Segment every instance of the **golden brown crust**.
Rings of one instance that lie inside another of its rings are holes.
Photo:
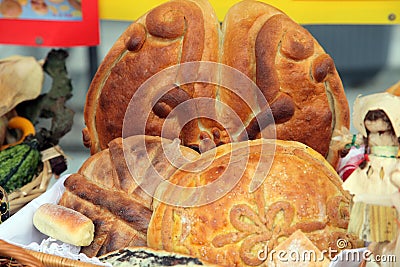
[[[217,28],[218,22],[216,16],[212,17],[214,13],[207,1],[181,1],[169,1],[157,7],[140,18],[126,30],[113,46],[103,61],[96,74],[89,89],[84,112],[87,129],[84,134],[85,144],[90,145],[92,154],[106,148],[109,141],[122,135],[122,122],[129,102],[136,91],[149,77],[170,66],[180,63],[203,60],[208,61],[217,61],[218,53],[218,32]],[[146,134],[153,135],[160,135],[163,119],[153,114],[149,114],[149,124],[146,128]],[[196,95],[196,89],[191,86],[183,86],[184,90],[191,96]]]
[[[84,144],[90,147],[92,154],[106,148],[111,140],[122,135],[124,114],[131,98],[146,80],[161,70],[179,63],[194,61],[205,61],[218,62],[232,67],[244,74],[257,85],[271,108],[276,127],[276,138],[284,140],[295,140],[311,146],[336,166],[339,153],[330,148],[331,138],[334,130],[349,126],[349,108],[342,84],[333,61],[308,31],[279,10],[262,2],[249,0],[237,3],[227,13],[221,30],[214,11],[207,1],[171,0],[150,11],[127,28],[111,49],[100,66],[89,89],[85,107],[85,120],[87,128],[83,132]],[[217,145],[265,136],[271,137],[271,127],[266,127],[273,122],[269,109],[259,98],[252,88],[239,93],[231,89],[204,83],[181,83],[193,72],[215,81],[223,80],[235,83],[235,78],[227,77],[218,69],[204,71],[195,68],[188,73],[177,72],[176,82],[167,85],[171,90],[155,102],[151,110],[138,106],[134,108],[137,114],[148,115],[144,133],[138,133],[136,128],[125,125],[127,134],[143,134],[160,136],[166,118],[176,106],[193,98],[204,97],[218,100],[213,104],[204,104],[197,102],[187,108],[185,116],[169,118],[172,128],[181,128],[179,137],[185,146],[209,149],[208,139]],[[145,96],[154,99],[156,93],[149,90]],[[233,109],[239,119],[233,123],[231,114]],[[192,114],[194,119],[187,121],[180,117],[190,117]],[[163,137],[172,138],[168,129]]]
[[[95,226],[94,241],[88,246],[84,248],[84,253],[89,256],[96,256],[128,245],[133,242],[137,244],[143,244],[146,237],[147,226],[151,216],[151,211],[128,196],[111,189],[105,189],[89,181],[80,174],[72,174],[65,182],[66,191],[60,200],[59,204],[78,211],[88,217],[91,218]]]
[[[115,194],[114,190],[106,189],[95,183],[90,182],[86,178],[79,174],[72,174],[64,183],[65,189],[82,199],[91,203],[96,206],[100,206],[121,220],[130,225],[135,229],[143,233],[146,233],[148,220],[151,215],[151,211],[132,199],[128,195],[120,194]]]
[[[152,167],[166,180],[178,167],[170,164],[164,150],[179,151],[190,160],[195,160],[198,156],[197,152],[168,140],[153,136],[133,136],[125,139],[118,138],[109,142],[109,148],[99,152],[87,159],[78,171],[68,177],[64,183],[65,191],[61,198],[59,204],[77,211],[90,218],[95,226],[94,239],[90,245],[83,247],[82,252],[89,256],[96,256],[128,246],[142,246],[146,244],[146,234],[152,211],[152,203],[151,190],[156,187],[158,181],[154,177]],[[141,187],[146,187],[146,192]]]
[[[114,167],[111,159],[109,150],[103,150],[96,154],[91,156],[83,162],[82,166],[79,168],[78,173],[84,176],[91,181],[92,181],[108,188],[120,188],[118,175]]]
[[[327,161],[316,151],[298,142],[277,141],[275,152],[260,149],[274,141],[260,139],[249,142],[249,160],[243,175],[234,188],[225,195],[212,203],[198,207],[183,208],[160,203],[154,211],[147,234],[148,245],[153,248],[189,254],[213,263],[228,266],[247,266],[257,262],[257,249],[266,245],[272,249],[298,229],[302,230],[305,234],[320,250],[337,249],[336,243],[339,238],[347,238],[350,247],[359,247],[360,241],[355,237],[347,233],[348,214],[350,195],[341,188],[341,179]],[[235,147],[238,143],[234,143],[232,151],[225,145],[218,147],[217,155],[212,164],[200,173],[191,173],[183,171],[176,171],[168,181],[189,187],[205,185],[221,177],[228,166],[233,170],[241,164],[239,155],[232,161],[228,158],[240,150],[243,157],[247,155],[246,149]],[[274,157],[270,171],[261,185],[256,191],[250,193],[250,185],[259,160],[265,161],[269,154]],[[171,188],[166,194],[174,195],[176,191]]]
[[[281,121],[276,120],[276,135],[278,139],[299,141],[308,145],[327,157],[328,161],[335,166],[338,159],[337,151],[330,151],[330,141],[334,130],[342,126],[349,127],[349,113],[347,100],[338,74],[335,68],[333,61],[308,31],[293,21],[277,9],[256,1],[243,1],[232,7],[225,18],[223,31],[224,37],[223,53],[221,62],[227,64],[240,70],[253,80],[258,86],[266,99],[271,106],[282,98],[286,99],[280,104],[276,104],[277,113],[273,117],[285,118]],[[231,96],[228,94],[225,100],[240,112],[243,108],[230,101]],[[246,14],[246,19],[242,19],[241,13]]]

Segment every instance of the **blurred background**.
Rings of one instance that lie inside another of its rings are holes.
[[[303,25],[309,30],[334,60],[342,80],[349,103],[351,111],[354,100],[360,94],[365,95],[377,92],[381,92],[400,80],[400,25]],[[67,60],[67,68],[73,83],[73,98],[66,103],[75,111],[74,124],[72,131],[62,138],[61,145],[68,157],[68,168],[67,173],[74,173],[89,156],[89,150],[83,146],[81,132],[84,127],[83,112],[87,90],[90,84],[91,80],[99,65],[114,43],[131,22],[127,21],[107,21],[100,21],[100,45],[95,47],[76,47],[67,49],[69,56]],[[44,58],[51,48],[44,48],[20,46],[0,45],[0,59],[14,54],[32,56],[38,59]],[[353,125],[350,130],[354,132]]]

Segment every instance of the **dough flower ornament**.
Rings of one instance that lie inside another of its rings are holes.
[[[258,251],[264,253],[266,248],[270,251],[278,245],[280,239],[288,237],[299,229],[304,233],[309,233],[324,229],[328,224],[326,221],[295,222],[295,216],[296,212],[295,208],[290,202],[281,200],[273,203],[265,210],[265,203],[259,191],[256,195],[256,199],[257,212],[247,204],[238,204],[232,207],[229,214],[230,222],[237,231],[218,235],[213,239],[212,244],[216,247],[222,247],[229,244],[243,241],[240,248],[240,252],[241,258],[245,264],[252,266],[257,266],[263,263],[266,259],[253,251]],[[328,213],[328,217],[331,225],[347,228],[347,220],[343,218],[348,218],[349,214],[348,209],[341,209],[341,203],[346,200],[342,196],[337,196],[329,199],[327,203],[327,210],[337,211],[333,214]],[[347,238],[338,232],[336,234],[338,239]],[[282,216],[282,220],[277,219]]]
[[[234,241],[238,241],[243,240],[241,247],[241,256],[244,263],[248,265],[259,265],[264,261],[256,254],[252,253],[254,247],[258,247],[261,251],[266,245],[269,251],[275,247],[279,238],[290,236],[295,230],[299,229],[299,225],[295,224],[292,225],[295,213],[294,207],[288,201],[277,201],[268,207],[267,211],[263,212],[264,208],[257,202],[258,213],[246,204],[240,204],[233,206],[230,212],[230,218],[231,224],[239,231],[219,235],[214,238],[212,244],[217,247],[222,247]],[[282,212],[284,219],[279,224],[275,225],[274,222],[280,212]],[[320,221],[319,225],[320,225],[319,229],[323,229],[326,225]],[[242,217],[248,218],[250,222],[242,221]],[[233,236],[237,238],[232,238]]]

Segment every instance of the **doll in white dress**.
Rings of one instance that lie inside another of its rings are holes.
[[[353,196],[353,200],[348,231],[359,235],[360,238],[368,242],[378,242],[391,241],[397,237],[398,227],[396,221],[398,218],[398,214],[391,201],[390,196],[399,190],[391,181],[391,176],[398,170],[400,170],[399,149],[400,125],[400,97],[394,96],[388,93],[380,93],[357,98],[354,105],[353,121],[354,125],[363,137],[365,149],[365,154],[364,161],[350,175],[343,183],[343,188],[349,191]]]

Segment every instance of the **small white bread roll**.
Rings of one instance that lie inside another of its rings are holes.
[[[94,225],[91,219],[74,210],[57,204],[45,203],[36,210],[33,217],[33,224],[39,231],[48,236],[66,243],[78,246],[88,246],[93,241],[94,235]]]

